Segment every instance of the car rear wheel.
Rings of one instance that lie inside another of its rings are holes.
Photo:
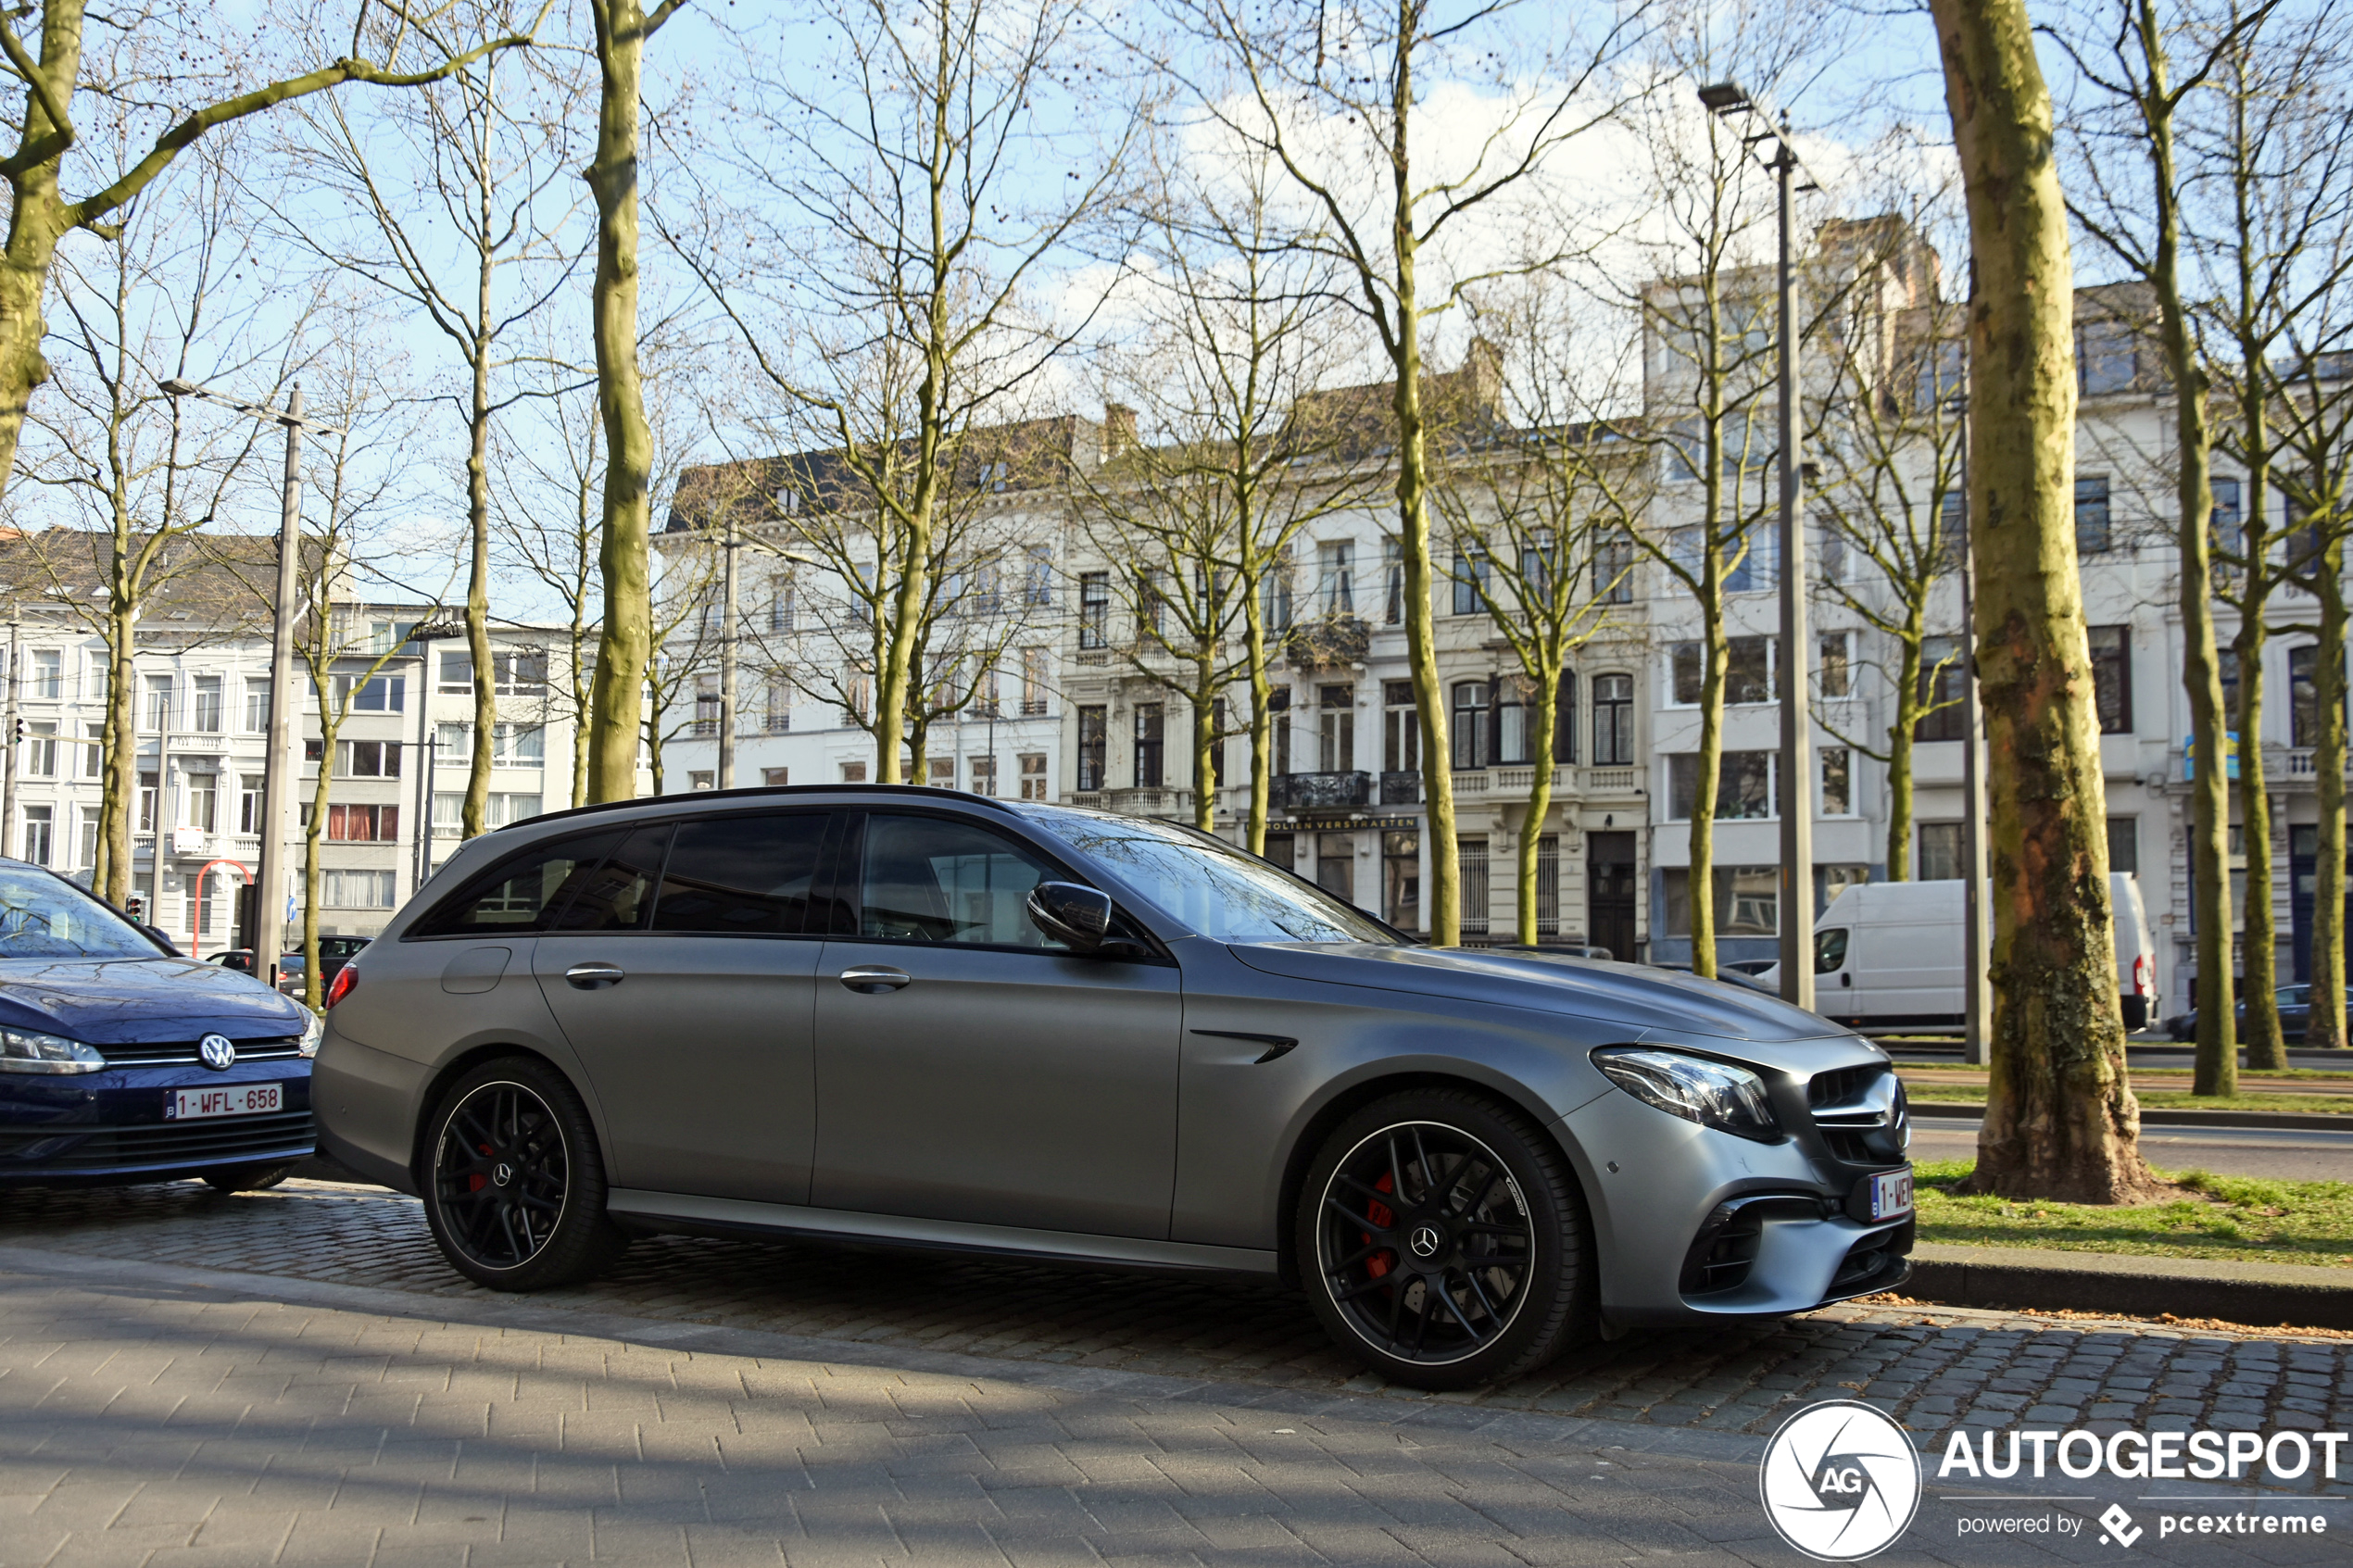
[[[1573,1174],[1561,1152],[1525,1117],[1471,1092],[1421,1089],[1387,1097],[1353,1114],[1326,1141],[1302,1186],[1294,1231],[1300,1275],[1318,1316],[1338,1342],[1392,1381],[1428,1389],[1465,1388],[1531,1371],[1592,1332],[1595,1318],[1590,1226]]]
[[[593,1278],[620,1256],[630,1239],[605,1214],[607,1185],[590,1119],[576,1092],[557,1072],[533,1058],[515,1057],[487,1062],[467,1073],[444,1095],[429,1125],[423,1204],[434,1238],[451,1265],[478,1283],[500,1290],[531,1291]]]
[[[200,1179],[220,1192],[232,1193],[261,1190],[275,1186],[288,1178],[294,1168],[289,1164],[262,1165],[257,1164],[221,1168],[201,1173]]]

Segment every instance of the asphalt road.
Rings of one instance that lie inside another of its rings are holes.
[[[2165,1170],[2203,1169],[2216,1173],[2278,1179],[2353,1181],[2353,1130],[2342,1132],[2296,1129],[2176,1126],[2145,1126],[2140,1139],[2145,1157],[2152,1164]],[[1916,1118],[1911,1150],[1916,1161],[1974,1158],[1980,1123],[1967,1118]]]

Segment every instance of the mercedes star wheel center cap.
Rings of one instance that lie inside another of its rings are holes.
[[[1416,1257],[1426,1260],[1434,1257],[1441,1248],[1442,1238],[1436,1227],[1425,1224],[1416,1228],[1410,1236],[1409,1246]]]
[[[233,1064],[236,1059],[234,1044],[222,1035],[209,1033],[200,1040],[197,1051],[204,1066],[216,1071],[225,1070]]]
[[[514,1173],[513,1169],[509,1163],[501,1162],[493,1167],[492,1177],[494,1184],[502,1187],[510,1184]]]

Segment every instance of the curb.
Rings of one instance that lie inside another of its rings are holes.
[[[2353,1271],[2296,1264],[2227,1263],[2205,1260],[2154,1258],[2041,1249],[1923,1244],[1914,1249],[1912,1276],[1899,1289],[1908,1296],[1946,1305],[2033,1311],[2075,1311],[2145,1319],[2173,1315],[2251,1325],[2353,1330]]]
[[[2143,1108],[2139,1119],[2145,1125],[2163,1125],[2322,1130],[2353,1133],[2353,1114],[2192,1110]],[[1982,1103],[1943,1103],[1911,1099],[1908,1107],[1911,1116],[1982,1120],[1985,1111]]]

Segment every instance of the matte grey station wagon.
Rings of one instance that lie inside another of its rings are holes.
[[[1529,1370],[1579,1339],[1632,1326],[1783,1315],[1902,1283],[1914,1234],[1906,1101],[1884,1053],[1862,1038],[1753,991],[1609,961],[1425,947],[1300,879],[1188,828],[1064,808],[879,786],[710,793],[552,814],[472,840],[344,974],[313,1080],[321,1144],[359,1173],[420,1196],[434,1237],[453,1267],[488,1286],[526,1291],[596,1274],[638,1234],[752,1234],[1276,1279],[1301,1287],[1335,1339],[1384,1375],[1425,1387],[1460,1387]]]

